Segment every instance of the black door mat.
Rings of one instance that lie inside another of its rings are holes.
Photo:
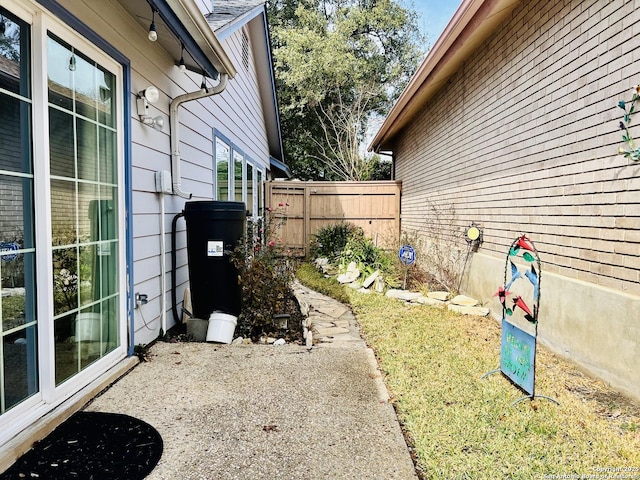
[[[66,480],[129,480],[144,479],[153,469],[160,459],[163,449],[163,439],[154,427],[140,420],[128,415],[97,412],[77,412],[21,457],[6,471],[0,475],[0,480],[27,479]]]

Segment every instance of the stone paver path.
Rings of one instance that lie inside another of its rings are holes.
[[[329,297],[309,289],[298,282],[294,283],[294,292],[303,309],[308,311],[307,327],[313,334],[313,342],[315,346],[326,347],[341,347],[347,345],[366,348],[366,344],[362,338],[355,317],[349,308]]]

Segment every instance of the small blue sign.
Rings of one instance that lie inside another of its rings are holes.
[[[520,329],[503,319],[502,322],[502,338],[501,343],[500,366],[501,372],[527,393],[532,396],[534,395],[535,365],[536,338],[528,333]]]
[[[410,265],[415,262],[416,256],[415,249],[409,245],[405,245],[399,248],[399,257],[400,261],[406,265]]]
[[[13,253],[5,254],[5,252],[14,252],[19,251],[20,247],[17,243],[13,242],[0,242],[0,253],[4,254],[1,257],[2,261],[7,262],[14,260],[18,255],[17,253]]]

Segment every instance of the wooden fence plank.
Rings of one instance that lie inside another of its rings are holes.
[[[349,182],[312,182],[270,181],[265,185],[266,205],[272,208],[272,214],[278,225],[277,231],[273,233],[284,247],[294,255],[305,256],[315,233],[323,227],[342,222],[349,222],[361,227],[367,236],[373,240],[378,246],[390,248],[395,246],[400,237],[400,207],[401,181]]]

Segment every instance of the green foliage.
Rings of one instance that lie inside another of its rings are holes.
[[[310,247],[311,258],[316,258],[325,257],[331,262],[336,262],[339,258],[347,243],[350,237],[358,232],[358,227],[352,223],[344,222],[322,227],[313,237]]]
[[[626,158],[630,158],[635,161],[640,160],[640,147],[636,146],[633,138],[629,130],[632,116],[637,112],[635,107],[638,100],[640,100],[640,85],[633,86],[633,95],[628,107],[626,101],[619,101],[618,106],[625,111],[622,121],[618,125],[624,132],[622,136],[623,141],[627,147],[620,147],[618,153]]]
[[[381,249],[375,246],[372,241],[364,235],[362,229],[357,229],[349,238],[339,258],[339,267],[344,271],[351,262],[355,262],[362,275],[367,276],[378,270],[386,276],[393,272],[392,261],[389,255]]]
[[[319,230],[312,240],[310,251],[312,259],[323,257],[327,258],[331,264],[337,264],[340,270],[344,271],[353,261],[363,275],[367,276],[378,270],[382,273],[387,283],[396,286],[398,275],[394,267],[392,256],[388,253],[374,245],[372,240],[365,236],[362,228],[347,222],[326,226]]]
[[[421,46],[424,42],[417,27],[417,14],[393,0],[309,0],[300,2],[291,0],[270,0],[267,5],[272,37],[275,75],[280,106],[284,145],[290,167],[296,177],[307,180],[365,179],[370,163],[359,155],[359,146],[362,142],[368,121],[372,115],[385,113],[415,70],[423,53]]]
[[[383,160],[376,154],[371,157],[367,164],[367,169],[365,173],[363,180],[367,180],[371,181],[378,180],[391,180],[392,176],[392,162]]]
[[[274,320],[274,314],[290,314],[292,319],[289,323],[289,337],[299,334],[299,309],[291,287],[294,276],[294,267],[293,260],[283,255],[278,241],[271,239],[275,227],[271,222],[272,216],[267,213],[265,222],[250,223],[246,235],[234,252],[232,261],[238,271],[238,280],[242,294],[242,306],[236,331],[239,335],[256,339],[263,335],[280,335],[279,327]]]
[[[296,270],[296,277],[301,283],[309,288],[332,298],[343,303],[349,303],[349,298],[345,292],[345,287],[339,283],[337,281],[334,277],[326,277],[316,269],[314,265],[307,263],[301,263]]]

